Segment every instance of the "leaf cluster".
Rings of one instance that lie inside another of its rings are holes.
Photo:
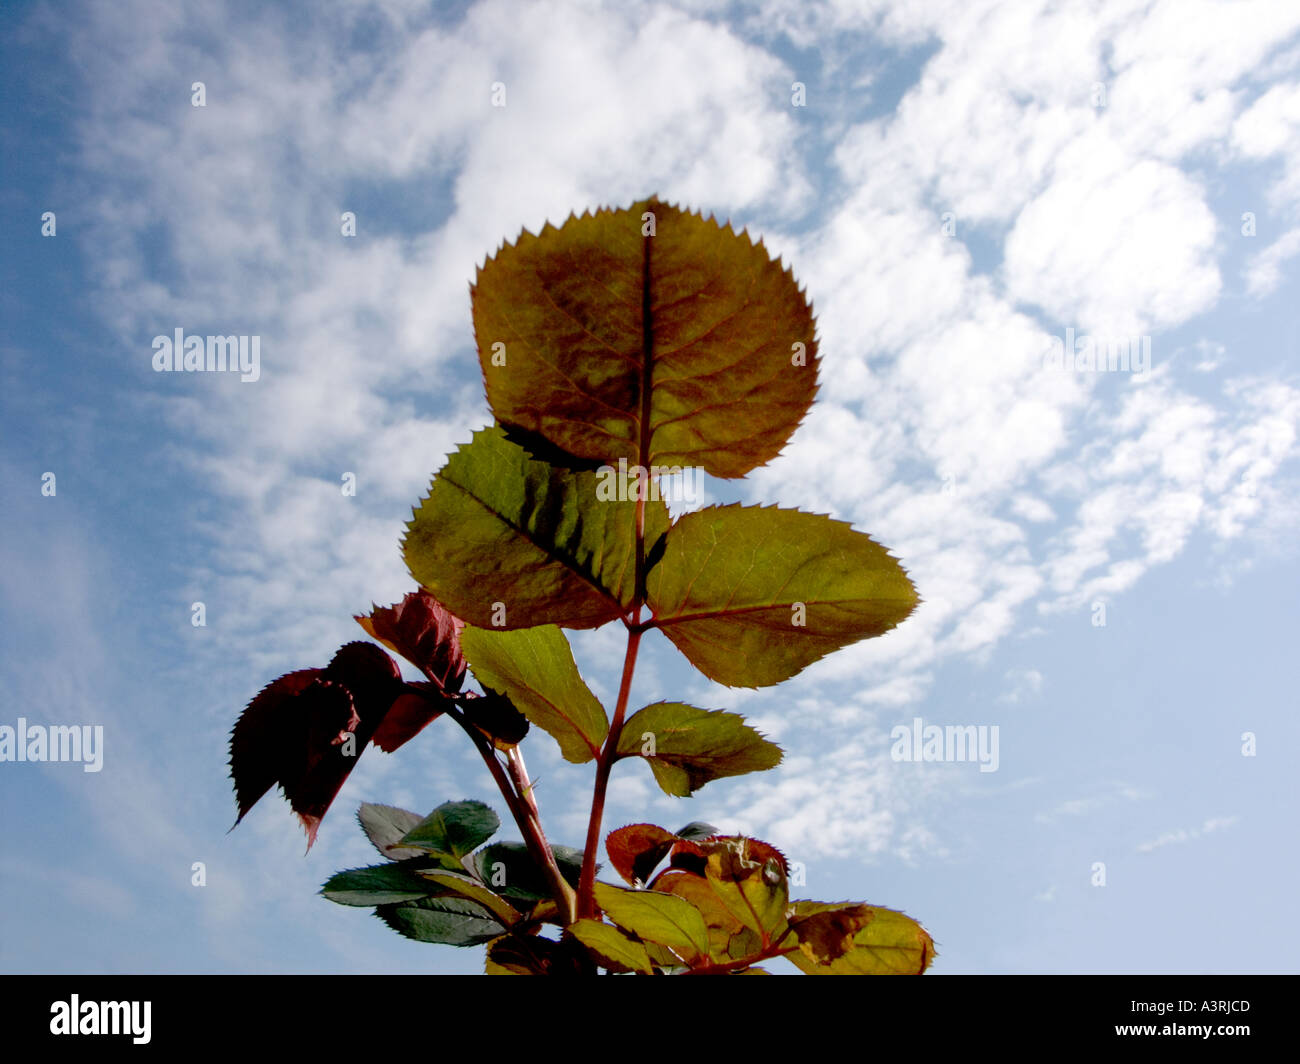
[[[336,874],[321,892],[339,904],[370,906],[395,931],[417,940],[464,946],[486,943],[489,973],[759,973],[761,961],[784,955],[806,973],[923,972],[933,958],[933,942],[921,926],[900,913],[868,905],[790,900],[785,858],[768,844],[696,824],[674,834],[649,823],[620,828],[605,840],[610,860],[628,887],[594,880],[605,789],[618,761],[642,759],[665,794],[686,798],[714,780],[776,767],[782,751],[733,712],[662,700],[628,713],[638,647],[644,633],[657,629],[707,678],[729,687],[781,684],[835,649],[890,631],[916,608],[917,592],[896,559],[868,535],[828,516],[772,506],[707,506],[672,518],[661,491],[673,473],[696,468],[718,478],[740,478],[778,456],[814,401],[819,365],[813,310],[790,272],[743,232],[652,198],[623,209],[591,212],[505,245],[479,269],[470,294],[479,360],[493,420],[447,458],[408,524],[401,550],[419,591],[357,619],[369,635],[413,664],[425,680],[407,684],[393,659],[373,643],[348,643],[324,669],[301,670],[275,680],[250,703],[232,733],[231,760],[240,818],[277,782],[313,840],[323,815],[367,742],[391,753],[441,714],[460,724],[485,760],[525,841],[485,845],[501,822],[479,801],[445,802],[426,817],[388,806],[363,804],[360,823],[387,863]],[[587,842],[582,851],[548,844],[519,746],[532,727],[550,735],[566,761],[597,768]],[[611,714],[581,677],[563,630],[592,628],[621,621],[628,633],[619,696]],[[463,689],[470,674],[482,691]]]

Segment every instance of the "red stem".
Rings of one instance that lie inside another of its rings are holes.
[[[594,894],[596,856],[599,848],[601,825],[609,776],[616,757],[618,744],[623,726],[642,629],[635,625],[629,625],[629,634],[619,693],[614,715],[606,741],[597,761],[597,770],[591,811],[578,890],[578,917],[595,917],[597,913]]]
[[[522,760],[511,762],[512,773],[518,777],[513,783],[495,754],[495,747],[455,709],[446,711],[467,733],[489,769],[513,816],[532,857],[542,868],[547,877],[559,913],[566,925],[575,921],[576,897],[574,890],[563,877],[541,827],[535,800],[530,792]]]

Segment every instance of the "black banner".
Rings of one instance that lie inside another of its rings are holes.
[[[578,1050],[591,1035],[638,1047],[640,1052],[723,1051],[712,1039],[823,1050],[836,1031],[864,1052],[913,1035],[917,1052],[949,1044],[1056,1048],[1174,1041],[1181,1048],[1197,1042],[1227,1051],[1226,1042],[1252,1042],[1262,1037],[1286,1038],[1283,1017],[1294,1023],[1294,976],[1029,976],[874,978],[829,984],[806,978],[732,980],[731,986],[629,976],[548,987],[537,980],[454,977],[270,976],[6,976],[0,1010],[8,1042],[32,1048],[104,1050],[111,1041],[127,1052],[268,1047],[302,1050],[383,1052],[407,1046],[449,1052],[469,1042],[486,1052],[546,1053]]]

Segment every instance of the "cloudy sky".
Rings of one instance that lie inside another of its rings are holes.
[[[702,501],[758,500],[834,514],[887,544],[907,567],[925,603],[895,632],[836,653],[780,687],[741,692],[708,684],[660,637],[646,642],[633,703],[669,697],[741,712],[787,750],[779,770],[711,784],[690,801],[666,798],[640,763],[616,771],[606,823],[704,821],[769,839],[806,868],[805,896],[903,908],[934,934],[940,972],[1238,972],[1294,970],[1300,923],[1295,909],[1297,532],[1300,527],[1300,6],[1267,0],[618,2],[353,0],[325,4],[120,0],[116,4],[8,2],[0,15],[0,257],[2,725],[102,725],[103,771],[67,763],[0,763],[0,970],[52,972],[479,972],[483,951],[415,944],[315,893],[331,872],[373,861],[352,814],[362,800],[427,810],[463,796],[503,804],[462,736],[441,720],[393,756],[366,752],[309,852],[285,801],[269,795],[236,831],[225,744],[235,717],[263,684],[363,635],[350,616],[412,589],[398,546],[404,523],[447,453],[489,420],[473,346],[467,283],[502,241],[596,205],[625,206],[652,193],[746,227],[789,263],[815,303],[823,362],[820,398],[782,456],[741,483],[708,482]],[[525,745],[551,839],[581,846],[592,777],[539,732]],[[260,336],[260,378],[154,372],[152,338],[175,331]],[[998,766],[893,759],[891,729],[922,723],[998,728]],[[612,706],[623,646],[615,626],[574,639],[589,684]]]

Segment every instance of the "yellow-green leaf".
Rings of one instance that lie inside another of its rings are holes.
[[[768,945],[778,940],[787,929],[788,885],[784,868],[776,857],[758,859],[749,852],[746,838],[738,838],[710,846],[705,872],[707,883],[733,916]]]
[[[675,895],[691,903],[704,916],[709,936],[709,960],[715,963],[726,963],[755,955],[761,949],[761,937],[741,923],[730,911],[704,878],[687,872],[670,869],[655,879],[655,890]]]
[[[596,956],[603,966],[613,971],[632,971],[644,974],[652,974],[651,960],[643,944],[632,939],[624,932],[613,925],[590,919],[580,919],[568,927],[567,931],[580,941]]]
[[[644,940],[656,942],[668,947],[689,964],[707,955],[709,951],[709,934],[702,915],[694,906],[682,898],[653,891],[634,891],[599,882],[595,884],[596,902],[610,920]]]
[[[817,389],[817,344],[811,307],[790,272],[747,236],[701,216],[650,198],[626,208],[585,214],[503,246],[478,272],[472,290],[473,321],[488,400],[498,421],[537,433],[570,454],[584,458],[675,467],[701,467],[716,477],[739,477],[777,456],[811,405]]]
[[[649,573],[647,589],[656,624],[701,672],[716,682],[732,686],[759,687],[782,682],[825,655],[855,641],[884,634],[907,617],[920,599],[900,564],[880,544],[841,521],[799,510],[733,505],[710,507],[683,515],[668,531],[661,559]]]
[[[434,479],[428,495],[415,510],[403,543],[404,558],[413,576],[456,616],[480,627],[515,629],[550,623],[576,628],[596,627],[621,616],[633,600],[635,589],[635,500],[604,499],[598,496],[599,476],[593,471],[570,471],[534,457],[496,426],[476,432],[471,443],[458,449]],[[667,507],[660,499],[645,503],[645,541],[652,545],[668,526]]]
[[[620,757],[641,756],[648,762],[657,781],[667,794],[687,798],[710,780],[774,768],[781,761],[781,749],[745,723],[740,715],[724,711],[709,711],[681,703],[660,702],[645,707],[629,718],[620,734],[618,753]]]
[[[608,732],[608,720],[604,709],[581,678],[564,633],[553,624],[514,631],[496,630],[466,626],[461,635],[461,646],[478,682],[505,694],[530,722],[550,733],[559,744],[564,758],[577,764],[596,758]]]

